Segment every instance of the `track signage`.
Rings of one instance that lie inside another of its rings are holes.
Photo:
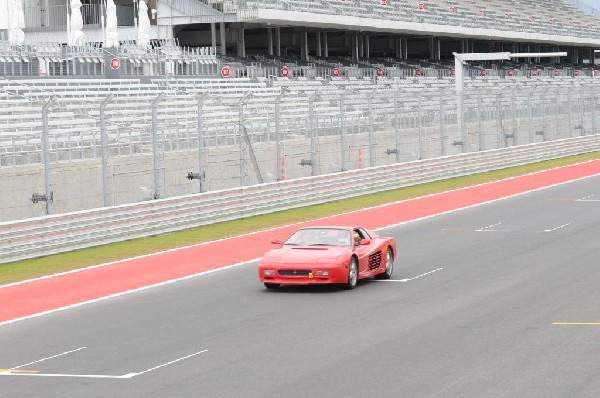
[[[331,72],[332,76],[337,77],[339,77],[340,73],[339,68],[333,68]]]
[[[112,58],[110,62],[110,67],[115,70],[119,69],[120,67],[120,60],[117,58]]]
[[[223,66],[221,69],[221,75],[224,77],[230,77],[230,71],[231,73],[229,66]]]
[[[284,77],[288,77],[289,73],[289,71],[287,67],[282,67],[280,71],[280,75]]]

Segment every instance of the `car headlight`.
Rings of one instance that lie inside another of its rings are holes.
[[[275,271],[273,270],[263,270],[263,274],[266,275],[272,276],[275,275]]]
[[[313,275],[318,276],[327,276],[329,275],[329,271],[317,271],[313,273],[315,274]]]

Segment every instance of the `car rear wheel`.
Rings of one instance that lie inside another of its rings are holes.
[[[358,263],[356,258],[352,257],[350,260],[348,272],[348,279],[346,285],[345,283],[345,288],[349,290],[353,289],[356,287],[358,279]]]
[[[379,274],[375,275],[376,280],[377,279],[390,279],[393,271],[393,264],[394,260],[392,250],[389,246],[387,249],[386,256],[385,271]]]
[[[264,283],[264,285],[267,289],[271,290],[278,289],[280,286],[280,284],[272,283]]]

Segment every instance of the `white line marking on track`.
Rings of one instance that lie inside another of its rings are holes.
[[[497,226],[501,225],[501,222],[498,222],[498,223],[487,226],[481,228],[476,230],[476,232],[487,232],[494,231],[491,229]]]
[[[577,202],[600,202],[600,199],[590,199],[592,198],[596,195],[592,194],[582,198],[575,200]]]
[[[561,229],[570,225],[571,225],[571,223],[567,223],[565,224],[551,229],[547,229],[543,231],[546,232],[553,232],[557,230]]]
[[[33,373],[22,373],[0,372],[0,376],[24,376],[47,377],[81,378],[91,378],[114,379],[129,379],[175,363],[195,356],[208,351],[209,350],[203,350],[174,360],[137,373],[129,373],[121,376],[117,375],[96,375],[74,374],[55,374]]]
[[[52,359],[72,353],[88,348],[86,347],[80,347],[80,348],[68,351],[52,356],[48,357],[21,365],[14,367],[10,368],[11,370],[13,369],[17,369],[34,364],[42,362],[48,360]]]
[[[420,275],[416,276],[412,278],[407,279],[395,280],[391,279],[383,280],[379,280],[375,279],[375,281],[380,282],[400,282],[404,283],[410,281],[415,280],[422,277],[433,273],[439,271],[443,270],[443,268],[440,268],[433,270]]]
[[[181,361],[195,356],[208,351],[209,350],[203,350],[193,354],[183,357],[177,359],[160,365],[154,367],[137,373],[131,373],[125,376],[135,377],[145,373],[151,372],[152,371],[172,364]]]
[[[92,378],[115,379],[126,379],[131,377],[127,375],[122,376],[108,375],[88,375],[66,374],[57,374],[29,373],[20,373],[0,372],[0,376],[24,376],[47,377],[53,377],[76,378]]]

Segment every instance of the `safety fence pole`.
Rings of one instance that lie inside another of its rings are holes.
[[[157,96],[157,97],[151,104],[152,119],[151,130],[152,151],[153,161],[153,171],[154,189],[154,193],[153,198],[157,199],[161,198],[161,194],[159,160],[158,137],[158,122],[157,109],[158,105],[163,99],[166,94],[162,93]]]
[[[50,174],[50,155],[48,115],[49,109],[57,99],[56,96],[52,96],[42,107],[42,127],[43,131],[42,138],[42,155],[44,166],[44,171],[45,203],[45,211],[46,215],[50,215],[52,212],[52,208],[53,196],[51,191]]]
[[[103,206],[106,207],[110,206],[109,194],[108,175],[108,160],[109,156],[108,143],[108,134],[106,130],[106,116],[105,114],[108,103],[113,99],[114,95],[111,93],[104,99],[100,105],[100,123],[101,145],[102,185],[103,189]]]
[[[206,168],[205,152],[204,139],[203,116],[203,108],[205,100],[211,95],[207,93],[198,96],[197,110],[198,108],[197,115],[198,118],[197,123],[197,129],[198,151],[198,170],[199,188],[199,192],[201,193],[206,191],[206,172],[205,174]]]

